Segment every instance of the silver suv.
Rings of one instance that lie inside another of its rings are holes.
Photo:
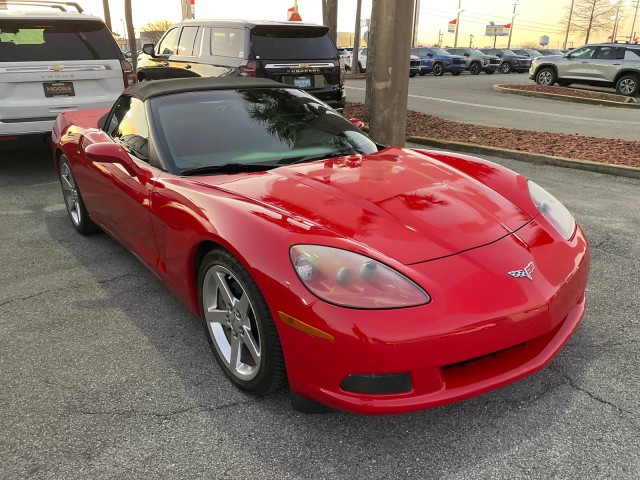
[[[134,81],[131,65],[125,60],[112,35],[100,18],[82,13],[82,8],[74,2],[20,1],[5,0],[1,2],[0,17],[0,145],[9,147],[31,141],[32,134],[46,138],[51,131],[55,119],[59,113],[82,109],[100,108],[112,105],[124,89]]]
[[[544,56],[534,58],[529,71],[529,78],[534,80],[541,85],[552,85],[556,83],[562,86],[567,86],[573,83],[616,88],[616,93],[627,96],[634,96],[638,94],[640,87],[640,45],[634,44],[603,43],[586,45],[573,50],[562,56]]]

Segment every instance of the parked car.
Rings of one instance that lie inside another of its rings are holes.
[[[338,47],[338,51],[339,55],[343,62],[345,70],[348,71],[351,69],[351,58],[352,54],[351,53],[348,49],[344,48]]]
[[[1,3],[7,7],[0,10],[0,144],[11,147],[31,142],[49,138],[54,121],[59,112],[90,108],[99,108],[112,104],[125,88],[135,82],[131,66],[125,59],[113,37],[100,18],[85,14],[80,6],[63,2],[38,2],[25,9],[26,2],[13,2],[9,0]]]
[[[420,76],[430,72],[436,76],[440,76],[447,72],[451,73],[452,75],[456,76],[464,72],[466,63],[465,57],[457,55],[453,55],[443,48],[435,47],[415,47],[411,49],[411,54],[419,57],[421,61],[421,67]]]
[[[314,402],[354,412],[370,414],[398,413],[433,407],[488,392],[542,369],[562,348],[579,325],[584,312],[590,250],[584,234],[566,208],[540,186],[498,164],[465,155],[378,145],[326,104],[297,87],[259,78],[225,77],[142,82],[127,89],[111,108],[59,115],[53,130],[53,159],[71,225],[83,235],[101,228],[135,254],[201,321],[213,355],[232,384],[250,395],[265,395],[289,384],[295,408],[305,409]]]
[[[367,64],[368,53],[369,51],[367,47],[363,47],[365,48],[360,49],[358,57],[358,72],[362,73],[366,72]],[[414,55],[410,55],[409,76],[413,77],[420,73],[420,59]]]
[[[472,75],[476,75],[483,71],[488,74],[492,74],[499,70],[500,64],[500,60],[497,56],[487,55],[474,48],[449,48],[445,49],[452,55],[463,56],[465,59],[465,69]]]
[[[532,49],[511,49],[514,53],[520,56],[528,57],[533,58],[537,57],[542,56],[542,52],[541,54],[540,51]]]
[[[501,62],[500,67],[500,72],[504,74],[508,74],[513,71],[520,73],[528,71],[531,64],[531,58],[519,55],[508,49],[486,48],[481,49],[481,51],[488,55],[494,55],[500,58]]]
[[[552,49],[538,49],[540,50],[536,50],[543,56],[561,55],[565,54],[560,50]]]
[[[547,56],[534,59],[529,72],[529,77],[541,85],[552,85],[556,83],[562,86],[567,86],[571,84],[582,84],[615,88],[617,93],[626,96],[634,96],[638,94],[640,87],[640,45],[634,44],[603,43],[586,45],[571,51],[563,56]]]
[[[342,109],[345,103],[343,59],[339,54],[326,26],[296,22],[289,22],[197,19],[183,21],[169,28],[157,45],[147,44],[143,46],[144,55],[139,58],[137,76],[139,81],[169,78],[190,77],[244,76],[268,78],[303,89],[337,109]]]

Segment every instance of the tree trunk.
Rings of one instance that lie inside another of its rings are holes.
[[[134,75],[137,69],[137,51],[138,51],[133,24],[132,13],[132,0],[125,0],[125,18],[127,29],[128,42],[131,55],[132,66]]]
[[[355,29],[354,36],[353,51],[351,61],[351,71],[358,73],[358,52],[360,47],[361,29],[360,23],[361,19],[361,6],[362,0],[357,0],[356,11]]]
[[[325,7],[323,13],[323,21],[325,25],[329,27],[329,33],[332,39],[337,43],[337,20],[338,0],[324,0]]]
[[[391,2],[387,0],[374,0],[372,14],[376,19],[374,35],[375,39],[375,57],[368,56],[367,72],[371,71],[371,111],[369,119],[370,133],[371,138],[380,143],[404,146],[405,140],[411,39],[412,41],[413,1]],[[370,69],[369,60],[375,60]]]
[[[105,23],[107,27],[107,28],[110,32],[114,31],[112,29],[111,18],[110,14],[109,1],[107,0],[103,0],[103,8]]]

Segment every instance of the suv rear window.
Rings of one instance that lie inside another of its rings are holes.
[[[327,28],[306,27],[280,28],[266,27],[254,27],[251,32],[251,47],[253,56],[257,59],[284,60],[316,60],[337,58],[338,54],[335,46],[328,33]]]
[[[114,41],[102,22],[90,20],[49,20],[1,19],[0,24],[0,62],[51,61],[119,59],[118,52]]]

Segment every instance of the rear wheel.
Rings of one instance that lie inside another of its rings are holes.
[[[535,80],[538,85],[548,86],[552,86],[556,81],[557,76],[554,69],[549,67],[545,67],[540,69],[535,76]]]
[[[506,62],[503,62],[501,65],[500,69],[501,73],[505,74],[509,74],[511,71],[511,67],[510,63]]]
[[[434,63],[432,68],[432,72],[434,76],[442,76],[444,73],[444,69],[441,63],[435,62],[437,63]]]
[[[99,230],[98,228],[90,218],[77,185],[69,162],[66,156],[62,155],[59,161],[59,177],[62,189],[64,200],[68,214],[73,226],[80,234],[85,235],[91,234]]]
[[[626,74],[621,76],[616,83],[616,92],[621,95],[628,96],[633,96],[637,95],[640,88],[640,81],[638,76],[631,74]]]
[[[205,256],[199,269],[198,282],[198,291],[205,332],[214,355],[226,375],[236,387],[250,394],[261,396],[279,389],[286,383],[286,375],[282,350],[274,322],[266,302],[257,285],[242,264],[229,251],[219,248],[211,251]]]
[[[359,61],[358,63],[358,72],[361,73],[365,73],[365,69],[363,69],[362,65]]]
[[[481,69],[480,65],[476,62],[474,62],[470,65],[469,69],[469,73],[472,75],[477,75],[480,73]]]

